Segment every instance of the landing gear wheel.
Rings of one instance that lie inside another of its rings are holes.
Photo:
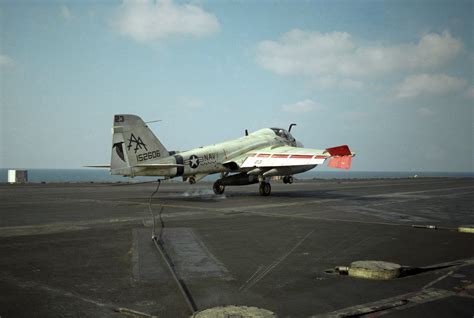
[[[270,183],[266,182],[261,182],[259,188],[259,192],[261,196],[269,196],[271,192],[271,187]]]
[[[291,184],[295,181],[294,180],[292,176],[284,176],[283,178],[283,182],[286,184]]]
[[[224,193],[225,189],[225,185],[220,181],[222,180],[217,180],[213,185],[213,189],[214,193],[219,195]]]

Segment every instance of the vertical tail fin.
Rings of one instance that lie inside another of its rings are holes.
[[[131,168],[139,163],[144,163],[169,156],[168,151],[140,117],[134,115],[124,114],[114,115],[114,121],[112,131],[113,135],[112,140],[111,169],[111,174],[120,174],[127,175],[131,174]]]

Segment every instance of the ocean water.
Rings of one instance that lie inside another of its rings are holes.
[[[50,183],[68,182],[73,183],[84,182],[88,183],[93,182],[107,182],[111,183],[124,182],[143,182],[156,180],[156,177],[140,177],[130,178],[119,176],[113,176],[105,169],[91,169],[84,168],[82,169],[28,169],[28,181],[32,183],[39,183],[43,182]],[[324,179],[368,179],[391,178],[428,177],[474,177],[474,172],[394,172],[372,171],[333,171],[320,169],[315,169],[295,176],[299,179],[311,179],[315,178]],[[0,169],[0,182],[7,182],[8,169]],[[216,174],[207,177],[203,180],[214,181],[220,176]],[[176,179],[181,181],[181,178]]]

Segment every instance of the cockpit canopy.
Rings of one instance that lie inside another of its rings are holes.
[[[296,144],[296,139],[292,136],[290,132],[285,129],[281,128],[271,128],[277,136],[281,137],[283,139],[291,145],[295,146]]]

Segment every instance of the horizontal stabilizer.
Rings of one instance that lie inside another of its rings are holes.
[[[343,156],[352,155],[352,154],[348,146],[347,145],[344,145],[335,147],[329,148],[328,147],[325,151],[329,153],[332,156]]]
[[[157,168],[162,168],[166,169],[167,168],[171,168],[184,167],[184,165],[182,164],[156,164],[150,163],[148,164],[137,164],[136,167],[140,167]]]
[[[93,168],[110,168],[110,164],[102,164],[98,165],[85,165],[82,167]]]
[[[346,156],[337,156],[329,158],[328,167],[333,168],[344,169],[349,170],[351,166],[352,160],[352,156],[348,155],[344,155]]]

